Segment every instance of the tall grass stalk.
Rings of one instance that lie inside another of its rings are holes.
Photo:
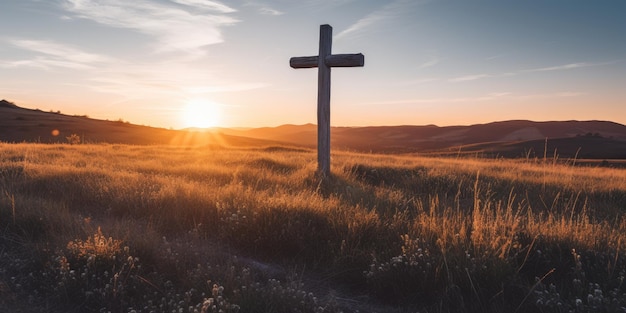
[[[0,144],[0,191],[7,197],[0,204],[0,241],[3,245],[0,272],[0,286],[7,285],[9,292],[0,294],[0,309],[21,309],[22,303],[32,303],[33,310],[61,312],[77,308],[81,311],[208,311],[277,312],[402,312],[418,310],[426,312],[576,311],[611,310],[616,305],[626,305],[626,291],[622,282],[626,273],[626,220],[622,215],[626,198],[626,170],[573,166],[556,161],[519,160],[376,155],[341,152],[333,154],[333,175],[326,181],[316,177],[315,153],[311,150],[282,147],[250,148],[157,146]]]

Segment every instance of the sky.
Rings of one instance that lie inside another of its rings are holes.
[[[541,121],[566,120],[609,120],[626,125],[626,0],[549,0],[507,1],[415,0],[221,0],[2,0],[0,7],[0,97],[23,107],[102,119],[127,121],[136,124],[177,129],[193,126],[256,127],[316,123],[317,69],[293,69],[288,65],[291,57],[317,55],[321,23],[333,26],[333,53],[364,53],[365,67],[331,69],[331,125],[338,126],[415,125],[467,125],[517,119]]]

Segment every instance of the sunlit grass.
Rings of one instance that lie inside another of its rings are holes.
[[[249,148],[99,145],[0,144],[0,254],[0,307],[58,312],[70,310],[126,312],[134,311],[263,312],[403,312],[412,310],[450,312],[619,311],[626,303],[623,279],[626,272],[626,220],[621,216],[626,204],[626,170],[594,167],[580,167],[548,160],[523,159],[519,160],[375,155],[340,152],[333,154],[333,177],[323,182],[316,176],[315,151],[283,147]]]

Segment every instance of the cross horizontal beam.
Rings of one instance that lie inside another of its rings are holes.
[[[325,62],[326,66],[331,67],[364,67],[364,55],[360,53],[357,54],[337,54],[329,55],[325,57]],[[292,57],[290,60],[290,66],[295,69],[300,68],[313,68],[318,67],[319,57],[317,56],[309,56],[305,57]]]

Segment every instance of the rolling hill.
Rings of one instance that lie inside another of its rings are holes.
[[[480,153],[484,155],[511,157],[542,156],[547,147],[546,155],[553,156],[555,149],[559,156],[566,157],[626,159],[626,126],[616,123],[604,121],[565,121],[537,122],[520,120],[465,126],[457,126],[439,127],[434,125],[418,126],[345,127],[332,127],[332,144],[333,148],[382,153],[410,153],[414,152],[439,154]],[[267,128],[243,130],[234,130],[222,129],[222,133],[240,136],[286,142],[313,147],[316,145],[316,125],[309,124],[300,126],[286,125],[273,128]]]
[[[46,112],[39,110],[22,108],[6,100],[0,100],[0,141],[16,143],[20,142],[67,143],[69,135],[76,134],[86,143],[112,143],[141,145],[156,144],[182,144],[205,145],[250,146],[264,146],[279,144],[268,140],[240,137],[208,131],[196,131],[174,130],[136,125],[121,121],[113,121],[93,119],[86,116],[71,116],[53,112]]]
[[[626,126],[609,121],[561,121],[539,122],[523,120],[514,120],[475,125],[438,127],[434,125],[414,126],[332,127],[332,149],[382,153],[425,153],[439,155],[479,154],[486,156],[517,157],[537,157],[557,155],[562,158],[626,159]],[[85,116],[70,116],[59,113],[22,108],[3,99],[0,103],[0,141],[11,142],[65,143],[71,134],[79,135],[83,142],[94,143],[102,142],[128,144],[207,144],[237,146],[264,146],[285,144],[302,147],[315,148],[317,141],[317,126],[312,124],[245,129],[219,128],[207,130],[175,130],[135,125],[121,121],[108,121],[89,118]]]

